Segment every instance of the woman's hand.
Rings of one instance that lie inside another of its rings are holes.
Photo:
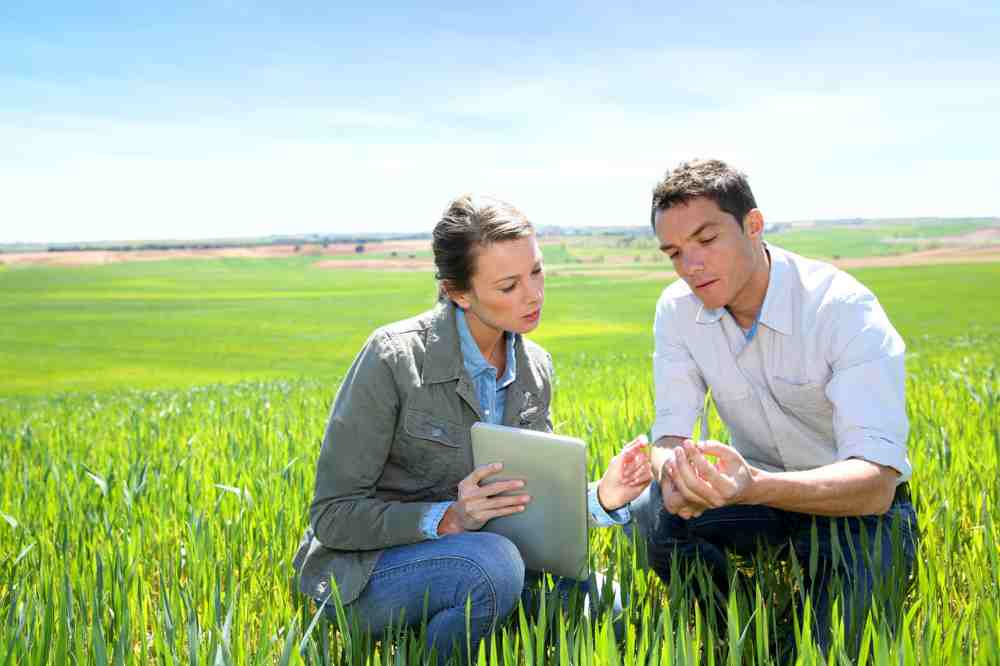
[[[490,519],[523,511],[525,506],[532,498],[526,494],[508,495],[499,495],[504,492],[520,490],[524,487],[524,482],[519,480],[502,481],[480,486],[483,480],[502,471],[502,462],[479,466],[458,484],[458,499],[447,510],[438,526],[438,534],[442,536],[461,532],[478,530]]]
[[[645,435],[640,435],[624,447],[620,453],[612,458],[598,485],[597,494],[600,505],[609,511],[619,509],[640,495],[653,478],[649,457],[644,448],[649,444]]]

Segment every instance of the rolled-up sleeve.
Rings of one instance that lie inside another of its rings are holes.
[[[628,524],[631,520],[631,515],[628,504],[617,509],[607,510],[602,507],[597,492],[598,486],[598,482],[592,482],[588,484],[587,501],[589,518],[588,523],[594,527],[606,527],[617,526]]]
[[[907,450],[909,425],[905,409],[905,345],[875,297],[869,293],[838,304],[835,310],[836,325],[830,344],[832,377],[826,387],[826,394],[834,408],[834,430],[837,448],[837,459],[858,458],[893,468],[900,473],[898,484],[908,480],[912,472]]]
[[[696,421],[703,411],[706,385],[701,373],[688,349],[679,338],[676,312],[670,299],[664,296],[657,305],[654,327],[654,344],[653,369],[655,389],[655,419],[651,434],[654,442],[664,436],[691,436]]]
[[[329,419],[318,460],[314,498],[310,508],[310,522],[316,538],[326,547],[344,550],[370,550],[426,540],[422,526],[427,515],[436,505],[432,502],[390,502],[375,497],[376,483],[382,474],[393,443],[400,401],[393,372],[395,353],[392,342],[386,334],[378,332],[371,337],[350,368],[338,392]]]

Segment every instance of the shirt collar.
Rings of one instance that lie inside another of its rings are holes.
[[[792,301],[790,291],[792,284],[788,257],[782,249],[764,243],[764,246],[770,257],[769,279],[766,295],[758,319],[759,323],[787,336],[792,330],[790,305]],[[696,316],[696,322],[700,324],[716,324],[726,312],[725,308],[708,309],[701,305]]]
[[[791,319],[792,313],[791,308],[794,301],[792,290],[794,283],[790,261],[786,253],[779,248],[765,244],[770,257],[770,275],[767,292],[758,318],[760,323],[775,331],[785,335],[790,335],[793,329]]]
[[[495,371],[494,367],[488,362],[481,352],[471,333],[463,310],[453,305],[455,309],[457,329],[459,334],[460,345],[464,366],[470,378],[474,379],[484,372]],[[516,364],[515,341],[520,335],[505,332],[504,336],[506,344],[507,360],[505,374],[497,380],[497,388],[506,386],[513,382],[516,377]]]

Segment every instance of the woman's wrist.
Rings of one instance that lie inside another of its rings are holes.
[[[606,500],[604,495],[602,495],[602,490],[604,482],[603,478],[597,483],[596,494],[598,503],[605,512],[610,513],[619,509],[626,503],[617,503],[613,498],[609,498]]]
[[[448,508],[438,524],[437,532],[439,536],[445,536],[451,534],[455,534],[464,531],[456,514],[455,505],[453,504]]]

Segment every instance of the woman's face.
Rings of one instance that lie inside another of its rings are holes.
[[[536,328],[539,323],[544,296],[544,276],[541,251],[534,235],[511,240],[496,242],[479,248],[475,272],[470,281],[470,290],[463,292],[453,292],[449,295],[465,312],[471,327],[480,324],[495,330],[527,333]]]

